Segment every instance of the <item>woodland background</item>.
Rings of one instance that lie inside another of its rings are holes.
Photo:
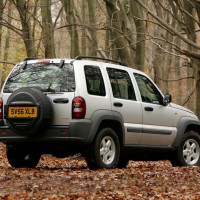
[[[26,57],[59,58],[73,58],[78,55],[99,56],[122,61],[129,66],[146,72],[158,85],[164,93],[171,93],[173,96],[173,102],[183,105],[194,111],[200,117],[200,18],[200,0],[86,0],[0,0],[0,61],[1,85],[4,81],[6,76],[16,62],[23,60]]]

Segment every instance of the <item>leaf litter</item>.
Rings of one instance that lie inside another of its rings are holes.
[[[142,162],[138,162],[130,161],[126,169],[115,169],[107,170],[103,169],[94,171],[88,169],[86,164],[83,158],[79,156],[74,156],[60,159],[47,155],[42,156],[39,165],[34,169],[21,168],[17,169],[13,168],[8,164],[5,151],[5,145],[0,142],[0,199],[6,200],[25,199],[34,199],[55,200],[57,199],[76,200],[139,200],[143,199],[154,200],[174,200],[178,199],[183,200],[196,200],[200,199],[200,167],[172,167],[169,161],[162,161],[152,162],[148,161]]]

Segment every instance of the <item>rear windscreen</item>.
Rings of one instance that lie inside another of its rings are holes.
[[[41,89],[41,91],[46,92],[73,92],[75,89],[75,83],[73,66],[69,64],[64,64],[62,68],[59,67],[59,64],[51,63],[47,64],[35,63],[33,64],[28,64],[24,67],[20,65],[16,67],[10,75],[5,85],[3,92],[7,93],[11,93],[20,88],[25,87],[35,87]]]

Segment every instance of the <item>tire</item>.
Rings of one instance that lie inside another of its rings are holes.
[[[110,128],[102,128],[98,133],[93,145],[88,148],[85,157],[85,159],[89,168],[93,170],[98,169],[103,169],[101,168],[108,169],[116,168],[119,160],[120,150],[120,146],[118,137],[114,130]]]
[[[200,138],[199,134],[195,132],[189,131],[184,134],[181,142],[179,146],[175,155],[175,156],[172,157],[171,162],[173,166],[199,166],[200,164]]]
[[[42,132],[49,124],[51,117],[52,110],[50,102],[48,98],[39,89],[33,88],[24,87],[19,89],[12,93],[8,99],[7,103],[4,108],[5,112],[5,118],[7,121],[9,128],[10,128],[16,133],[23,136],[31,136],[38,133],[38,131]],[[38,116],[35,118],[25,117],[27,118],[9,118],[8,115],[8,110],[9,106],[26,107],[32,106],[37,107],[38,111]]]
[[[15,168],[24,168],[22,167],[31,168],[35,168],[39,162],[41,155],[37,152],[33,152],[33,150],[24,148],[14,145],[7,145],[6,152],[8,161],[11,166]]]

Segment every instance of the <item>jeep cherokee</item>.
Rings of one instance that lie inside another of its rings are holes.
[[[171,95],[167,94],[163,95],[159,89],[145,73],[125,66],[121,63],[116,61],[95,57],[87,57],[79,56],[74,59],[26,59],[15,66],[8,76],[1,90],[0,109],[0,141],[6,144],[8,161],[12,167],[36,167],[42,154],[51,154],[58,157],[65,157],[79,152],[84,156],[88,166],[91,169],[125,167],[130,159],[150,159],[150,156],[157,159],[161,154],[171,160],[173,165],[184,166],[200,165],[200,123],[196,115],[189,110],[180,106],[171,103]]]

